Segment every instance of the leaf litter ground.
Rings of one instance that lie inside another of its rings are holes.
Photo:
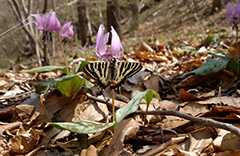
[[[212,40],[209,43],[209,35],[204,39],[194,36],[195,39],[187,42],[177,38],[172,39],[172,41],[163,41],[153,40],[146,42],[136,44],[134,52],[125,56],[125,61],[136,61],[141,62],[144,66],[143,70],[126,81],[120,93],[116,95],[115,100],[116,108],[123,107],[128,101],[132,99],[131,94],[133,90],[141,90],[152,89],[160,94],[162,101],[154,98],[148,108],[150,115],[146,115],[146,122],[144,118],[146,107],[146,103],[143,99],[136,114],[132,114],[111,129],[93,134],[78,134],[63,130],[51,127],[45,127],[47,122],[56,121],[72,121],[77,122],[83,120],[88,120],[106,123],[111,122],[111,100],[107,101],[101,96],[97,96],[97,88],[95,87],[90,90],[91,94],[86,94],[90,91],[85,88],[80,89],[74,97],[66,97],[56,90],[46,86],[47,92],[39,94],[34,93],[34,85],[42,81],[47,81],[53,79],[58,79],[63,75],[61,71],[37,74],[22,73],[21,71],[28,68],[21,65],[15,67],[14,72],[8,72],[1,74],[0,90],[1,94],[0,98],[1,102],[0,107],[0,147],[1,155],[104,155],[175,155],[179,154],[186,155],[235,155],[239,154],[239,136],[223,128],[218,128],[214,124],[206,126],[206,124],[177,116],[156,114],[157,111],[176,111],[183,114],[209,119],[220,122],[227,126],[228,124],[239,127],[240,107],[240,99],[239,80],[236,75],[226,69],[219,70],[215,73],[204,75],[188,75],[184,78],[182,75],[199,68],[209,58],[217,59],[204,51],[210,50],[216,52],[225,51],[222,47],[221,38],[216,42]],[[109,87],[103,92],[106,98],[111,97],[111,91]],[[169,27],[174,26],[173,22],[179,23],[173,18]],[[225,35],[229,32],[221,32],[220,37]],[[223,44],[230,45],[230,43],[227,39]],[[153,23],[161,23],[153,20]],[[89,60],[94,60],[94,58],[89,58]],[[78,74],[83,76],[83,72]]]
[[[114,128],[93,134],[78,134],[63,130],[51,127],[45,127],[47,122],[56,121],[72,121],[77,122],[83,120],[88,120],[108,123],[111,119],[111,100],[107,101],[101,96],[93,96],[98,89],[94,87],[91,91],[93,95],[85,94],[90,91],[85,88],[80,89],[74,97],[66,97],[56,90],[48,87],[48,92],[40,94],[33,93],[34,89],[33,84],[44,80],[44,81],[59,77],[62,73],[61,71],[37,74],[22,73],[21,70],[26,67],[23,66],[14,72],[7,72],[1,75],[1,110],[0,114],[1,124],[1,155],[27,154],[28,155],[59,155],[60,152],[64,155],[71,155],[75,154],[84,155],[91,153],[91,155],[165,155],[184,154],[188,155],[211,154],[215,153],[221,155],[239,153],[239,136],[221,128],[217,128],[213,125],[206,125],[198,123],[179,117],[171,115],[147,115],[144,122],[144,114],[133,114],[120,122]],[[136,60],[144,64],[144,69],[132,78],[128,79],[119,93],[115,97],[116,108],[124,106],[131,98],[131,91],[138,90],[153,89],[160,94],[162,101],[154,98],[149,107],[149,112],[165,110],[175,110],[181,113],[197,117],[202,117],[216,120],[226,124],[229,123],[238,127],[240,111],[239,81],[234,74],[225,69],[219,71],[215,73],[206,75],[193,75],[182,77],[182,74],[196,69],[202,65],[204,60],[213,56],[205,53],[192,54],[192,51],[186,50],[181,54],[176,54],[171,50],[161,45],[156,44],[151,46],[143,42],[137,51],[126,56],[126,61]],[[146,103],[143,99],[139,107],[139,111],[146,111]],[[105,97],[111,97],[111,92],[109,87],[104,92]],[[160,47],[159,50],[154,50],[153,47]]]

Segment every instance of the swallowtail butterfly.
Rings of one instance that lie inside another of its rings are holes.
[[[103,90],[109,85],[110,85],[112,89],[120,89],[126,79],[129,78],[134,75],[142,69],[142,65],[140,63],[132,62],[116,62],[116,60],[112,60],[114,61],[106,62],[98,62],[90,63],[84,66],[83,69],[84,73],[89,76],[93,79],[96,80],[98,88],[101,90]]]

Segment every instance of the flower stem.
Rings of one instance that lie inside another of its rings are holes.
[[[60,46],[61,47],[61,51],[65,62],[67,73],[67,75],[69,75],[69,71],[66,57],[64,51],[63,46],[61,42],[60,34],[61,33],[57,32]]]
[[[239,76],[240,75],[239,71],[240,73],[239,64],[240,66],[239,57],[239,50],[238,37],[238,31],[236,28],[236,36],[237,50],[237,56],[235,57],[237,57],[236,61],[237,65],[237,75]]]
[[[112,111],[113,117],[113,121],[115,121],[115,112],[114,99],[114,89],[112,89]]]
[[[71,52],[73,56],[73,39],[71,39]]]

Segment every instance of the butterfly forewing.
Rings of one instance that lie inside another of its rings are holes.
[[[130,62],[120,62],[112,61],[110,62],[100,62],[90,63],[84,66],[83,70],[85,74],[86,74],[97,81],[97,84],[100,89],[101,90],[105,89],[109,84],[110,80],[111,82],[111,88],[115,89],[116,88],[120,88],[126,79],[132,76],[138,72],[142,69],[142,65],[140,63]]]
[[[110,63],[108,62],[97,62],[93,63],[90,63],[84,66],[83,69],[84,73],[86,74],[93,79],[97,81],[97,84],[100,89],[101,90],[105,89],[109,84],[109,76],[108,78],[109,67]]]

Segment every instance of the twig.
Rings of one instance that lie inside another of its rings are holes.
[[[221,84],[220,84],[220,86],[219,86],[219,100],[220,100],[220,105],[222,107],[222,100],[221,100]],[[221,82],[220,82],[221,83]]]
[[[212,119],[200,117],[196,117],[189,115],[176,111],[166,110],[162,110],[164,111],[148,111],[147,114],[150,115],[170,115],[175,116],[189,120],[196,123],[200,123],[204,125],[217,128],[221,128],[229,131],[237,135],[240,135],[240,129],[237,127],[233,125],[228,123],[224,123],[222,122],[216,121]],[[136,115],[142,115],[146,113],[145,111],[136,111],[136,112],[132,114]]]
[[[112,109],[112,103],[108,102],[108,100],[99,99],[99,98],[89,95],[87,95],[88,98],[96,101],[99,102],[106,104],[111,111]],[[114,106],[115,110],[119,109],[121,107],[117,106]]]
[[[127,116],[142,115],[146,115],[144,114],[153,115],[168,115],[175,116],[189,120],[196,123],[200,123],[206,126],[208,126],[216,128],[221,128],[229,131],[237,135],[240,135],[240,129],[237,127],[233,125],[228,123],[224,123],[222,122],[216,121],[212,119],[200,117],[196,117],[179,112],[174,110],[170,110],[154,111],[148,111],[146,114],[146,111],[137,110],[136,112],[129,115]],[[105,100],[99,99],[95,97],[88,95],[88,98],[95,100],[99,102],[107,104],[108,107],[111,108],[112,108],[112,104]],[[114,107],[116,110],[120,108],[119,106],[114,106]]]
[[[168,141],[164,143],[163,143],[156,148],[153,149],[149,151],[143,155],[141,156],[149,156],[156,155],[167,148],[168,147],[175,144],[178,144],[184,141],[186,138],[185,136],[182,136],[180,137],[175,138],[175,137],[172,138]]]

